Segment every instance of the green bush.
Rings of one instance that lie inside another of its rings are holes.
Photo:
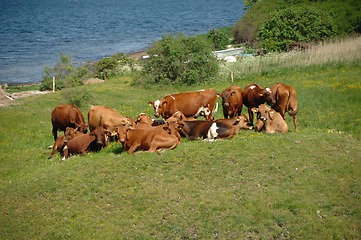
[[[209,39],[212,43],[214,47],[215,50],[221,50],[226,49],[227,45],[231,44],[230,43],[229,37],[228,34],[227,34],[222,31],[218,29],[210,29],[208,33],[207,34],[207,39]]]
[[[67,103],[78,107],[79,108],[80,108],[90,100],[90,95],[86,90],[86,89],[79,87],[75,88],[67,88],[63,90],[62,94],[63,98]]]
[[[89,61],[83,66],[79,66],[75,69],[72,63],[72,59],[71,54],[69,58],[60,51],[60,62],[57,62],[53,68],[47,67],[44,68],[44,74],[42,75],[42,79],[40,87],[40,90],[44,91],[45,90],[53,90],[53,76],[56,80],[55,85],[55,90],[59,90],[68,87],[73,87],[82,85],[85,78],[92,76],[91,69],[91,65]]]
[[[127,71],[123,68],[128,68],[132,69],[134,66],[135,61],[123,52],[117,52],[117,54],[112,55],[112,56],[101,59],[99,62],[94,64],[95,73],[95,77],[102,79],[104,79],[104,71],[107,78],[109,78],[117,76],[121,76]]]
[[[330,38],[336,34],[336,27],[329,15],[316,8],[294,7],[283,9],[272,12],[264,24],[261,25],[258,35],[259,39],[262,41],[262,45],[269,50],[275,50],[277,51],[285,49],[286,45],[292,42],[315,42]]]
[[[162,39],[154,43],[153,47],[148,49],[149,59],[143,62],[144,65],[142,77],[136,80],[135,83],[166,83],[185,84],[190,85],[207,81],[215,77],[218,70],[218,67],[215,55],[212,52],[212,48],[208,41],[199,35],[186,37],[184,34],[180,33],[175,36],[168,34],[162,36]]]

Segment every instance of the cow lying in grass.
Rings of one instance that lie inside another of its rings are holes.
[[[63,153],[63,149],[65,145],[66,142],[76,137],[85,134],[81,131],[78,131],[78,128],[72,129],[74,128],[68,127],[67,127],[65,132],[64,135],[59,136],[54,143],[52,151],[49,156],[48,159],[52,158],[55,152],[57,151],[61,153]]]
[[[261,104],[258,109],[255,107],[251,110],[256,113],[257,113],[257,122],[255,128],[256,131],[264,131],[267,133],[286,133],[288,132],[288,128],[287,124],[280,114],[273,109],[268,108],[265,104]]]

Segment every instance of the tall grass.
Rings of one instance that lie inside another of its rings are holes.
[[[318,66],[325,65],[333,65],[341,63],[346,64],[351,63],[356,61],[360,61],[361,57],[360,50],[361,52],[361,37],[350,37],[343,39],[336,39],[338,40],[324,42],[317,45],[306,51],[295,51],[287,53],[281,53],[273,52],[261,57],[245,57],[234,63],[225,63],[222,65],[221,76],[229,78],[229,75],[231,71],[236,75],[245,75],[279,70],[287,68],[301,68],[314,65]]]
[[[261,72],[235,75],[234,82],[221,77],[219,82],[193,86],[151,86],[146,88],[130,85],[131,79],[108,79],[106,84],[85,85],[81,87],[92,95],[92,104],[102,105],[115,108],[121,115],[135,117],[142,112],[152,116],[154,110],[146,103],[171,93],[213,88],[219,93],[233,84],[243,87],[254,82],[270,87],[277,81],[292,85],[296,88],[300,110],[298,114],[299,130],[294,132],[291,117],[285,116],[290,130],[287,134],[270,135],[251,131],[242,131],[230,140],[210,142],[183,140],[179,146],[160,155],[147,153],[136,155],[130,155],[123,151],[120,143],[112,143],[102,151],[84,156],[72,156],[66,162],[58,163],[61,158],[57,153],[51,160],[46,159],[51,150],[46,147],[52,144],[50,113],[56,105],[64,103],[61,92],[21,99],[19,104],[0,109],[0,213],[0,239],[229,239],[361,239],[361,233],[361,151],[360,132],[361,128],[360,99],[360,62],[344,60],[335,67],[331,64],[303,67],[290,67],[286,70]],[[79,109],[86,115],[90,106],[83,106]],[[222,118],[222,111],[218,111],[214,117]]]

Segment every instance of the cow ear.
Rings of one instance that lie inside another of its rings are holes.
[[[74,129],[75,133],[78,129],[78,127]]]
[[[263,96],[263,93],[260,93],[259,96]]]
[[[165,102],[161,105],[165,106],[167,103],[168,102]]]
[[[251,111],[256,112],[258,112],[258,108],[254,107],[251,109]]]
[[[153,106],[155,104],[152,102],[148,102],[149,107],[150,106]]]

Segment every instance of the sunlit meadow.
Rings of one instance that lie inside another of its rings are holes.
[[[242,69],[240,62],[226,67],[218,82],[189,87],[153,86],[133,86],[129,78],[108,79],[107,83],[81,86],[91,94],[91,101],[80,109],[87,120],[87,112],[92,104],[108,106],[117,110],[121,115],[135,117],[140,113],[153,114],[153,108],[148,106],[148,102],[172,93],[212,88],[219,92],[232,85],[243,87],[256,82],[265,88],[279,81],[295,87],[299,104],[298,121],[299,130],[295,132],[291,116],[286,115],[286,120],[290,130],[287,134],[270,134],[242,131],[232,139],[211,142],[183,140],[179,146],[160,155],[147,153],[130,155],[122,151],[121,144],[114,142],[101,151],[83,156],[76,155],[59,164],[61,156],[56,153],[52,159],[48,159],[51,149],[46,148],[53,143],[50,115],[55,106],[64,102],[60,92],[19,100],[19,104],[0,108],[0,207],[0,239],[231,239],[361,239],[361,179],[360,172],[361,162],[360,65],[359,59],[340,59],[335,63],[292,65],[293,57],[289,58],[276,67],[250,73]],[[214,117],[222,118],[221,107]],[[234,83],[230,78],[230,71],[234,71]],[[265,56],[254,61],[264,61]]]

